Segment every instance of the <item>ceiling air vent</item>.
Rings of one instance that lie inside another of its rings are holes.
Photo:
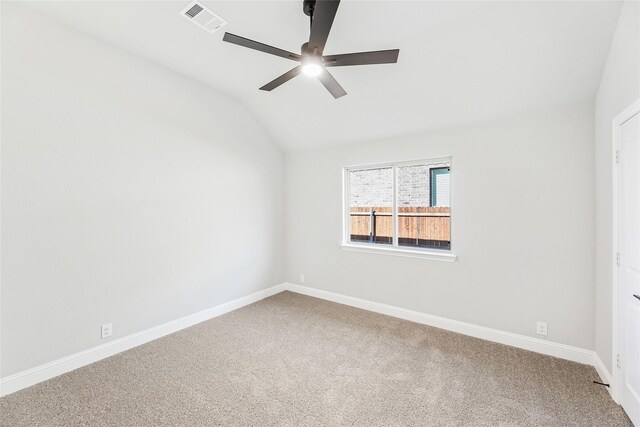
[[[227,22],[205,6],[196,0],[192,2],[184,9],[179,13],[183,16],[195,24],[212,33],[227,24]]]

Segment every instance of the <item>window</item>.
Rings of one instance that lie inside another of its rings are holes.
[[[443,252],[451,250],[450,179],[450,159],[439,159],[435,160],[408,162],[360,167],[345,168],[345,246],[354,246],[416,252],[420,251],[433,253],[439,251]]]

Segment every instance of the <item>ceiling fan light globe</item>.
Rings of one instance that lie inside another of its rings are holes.
[[[303,65],[302,70],[303,73],[308,76],[312,77],[316,77],[321,74],[322,70],[322,66],[318,64],[314,63],[310,63]]]

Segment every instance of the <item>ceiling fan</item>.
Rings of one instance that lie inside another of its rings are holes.
[[[295,61],[301,63],[294,68],[261,87],[260,90],[271,91],[296,76],[301,72],[309,76],[316,77],[336,99],[347,93],[329,72],[326,67],[396,63],[400,49],[363,52],[334,55],[323,55],[326,42],[339,5],[340,0],[303,0],[303,12],[310,17],[311,27],[309,41],[301,45],[301,54],[297,54],[226,32],[223,37],[224,41]]]

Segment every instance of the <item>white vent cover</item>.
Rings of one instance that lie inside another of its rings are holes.
[[[180,12],[180,14],[190,21],[199,26],[212,33],[226,25],[228,21],[226,21],[198,1],[195,0]]]

